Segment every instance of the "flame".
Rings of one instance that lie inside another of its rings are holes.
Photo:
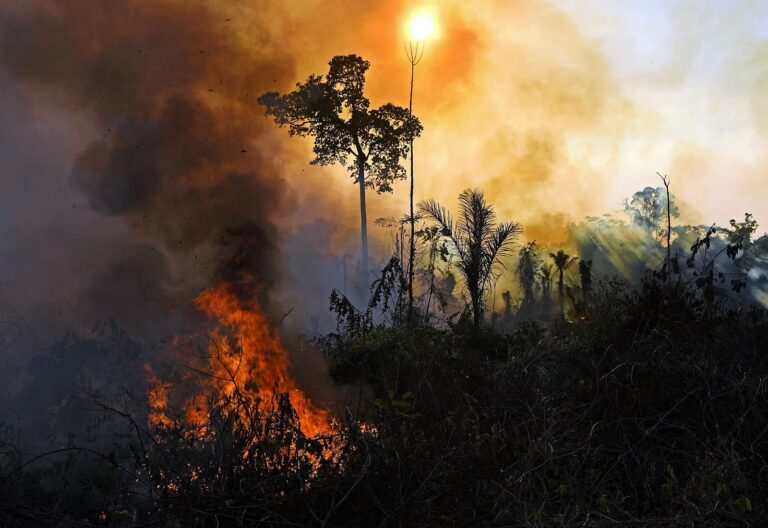
[[[207,401],[236,396],[267,413],[276,406],[280,395],[286,393],[298,416],[300,429],[307,436],[311,437],[331,432],[332,414],[313,403],[298,386],[290,374],[290,363],[288,355],[256,300],[243,300],[229,283],[222,283],[205,290],[195,299],[195,307],[213,322],[214,326],[207,336],[207,354],[200,369],[195,368],[207,384],[202,391],[189,397],[183,405],[185,422],[203,427],[208,417]],[[147,393],[150,411],[149,422],[155,426],[170,423],[168,396],[170,384],[160,381],[150,366],[146,365],[145,370],[150,387]],[[177,338],[172,346],[185,348],[186,340]]]
[[[152,366],[148,362],[144,366],[144,373],[150,387],[148,391],[149,413],[149,423],[156,425],[170,425],[172,421],[168,417],[168,391],[170,384],[162,382],[155,372]]]

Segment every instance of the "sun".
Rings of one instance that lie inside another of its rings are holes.
[[[436,30],[436,25],[433,17],[426,13],[418,13],[411,18],[408,27],[410,36],[416,40],[426,40],[434,34]]]

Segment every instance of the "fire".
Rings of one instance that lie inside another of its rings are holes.
[[[290,373],[290,363],[288,355],[265,315],[255,300],[243,300],[229,283],[221,283],[202,292],[195,300],[195,307],[210,319],[214,326],[207,336],[207,354],[202,359],[202,368],[194,369],[204,382],[203,392],[189,397],[183,407],[186,423],[203,426],[207,418],[207,403],[212,396],[213,400],[236,397],[266,413],[277,405],[280,396],[286,393],[298,416],[300,429],[307,436],[312,437],[331,431],[331,413],[314,404],[296,384]],[[150,423],[154,425],[168,424],[168,391],[170,386],[161,382],[149,367],[145,367],[149,384]],[[184,346],[184,339],[177,339],[174,346]]]
[[[167,391],[171,384],[162,382],[158,377],[150,364],[144,364],[144,372],[150,387],[148,391],[149,411],[149,420],[151,424],[156,424],[170,425],[171,421],[167,416],[168,402],[168,398]]]

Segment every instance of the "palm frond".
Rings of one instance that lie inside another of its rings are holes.
[[[521,226],[515,222],[503,222],[492,232],[483,246],[483,273],[481,279],[484,284],[490,278],[495,270],[507,268],[501,259],[511,254],[515,241],[522,232]]]
[[[429,199],[420,202],[417,207],[420,214],[433,219],[437,222],[443,231],[443,236],[453,237],[454,233],[454,226],[451,213],[443,206],[433,199]]]
[[[554,253],[549,254],[555,265],[558,270],[565,270],[578,260],[578,257],[572,257],[561,249]]]
[[[454,269],[460,275],[471,298],[473,314],[477,325],[482,317],[488,285],[497,278],[496,272],[500,268],[505,268],[501,258],[511,254],[514,240],[521,234],[520,224],[513,222],[506,222],[496,225],[496,217],[493,207],[487,203],[482,192],[477,189],[467,189],[459,195],[460,214],[455,224],[449,211],[434,200],[422,201],[419,205],[419,212],[434,220],[442,231],[442,236],[451,242],[458,258]]]
[[[483,243],[488,242],[495,226],[495,213],[492,207],[488,205],[482,192],[477,189],[467,189],[459,195],[460,213],[461,219],[459,229],[462,233],[462,238]]]
[[[536,241],[534,241],[525,245],[519,250],[516,268],[518,275],[521,279],[535,276],[540,265],[540,260],[535,251]]]

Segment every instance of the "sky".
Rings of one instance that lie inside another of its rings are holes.
[[[266,90],[288,91],[311,74],[324,74],[332,55],[356,53],[371,61],[366,88],[374,106],[388,102],[407,106],[409,67],[403,51],[407,21],[414,13],[429,12],[439,28],[415,71],[414,111],[425,127],[415,146],[416,201],[432,197],[455,209],[457,195],[468,186],[481,188],[502,218],[522,222],[526,239],[566,244],[568,224],[620,209],[624,199],[645,186],[659,186],[658,172],[669,175],[685,223],[724,224],[748,211],[768,223],[765,143],[768,125],[768,4],[756,1],[443,0],[439,1],[252,0],[66,1],[11,0],[0,7],[0,298],[5,306],[24,306],[46,323],[55,314],[78,313],[85,319],[113,312],[142,330],[173,299],[189,299],[209,282],[223,251],[219,235],[230,227],[248,225],[274,249],[268,258],[262,251],[265,281],[278,283],[280,305],[288,307],[309,294],[325,304],[329,287],[341,281],[340,256],[359,254],[358,190],[344,168],[311,166],[311,140],[292,138],[266,117],[254,99]],[[377,217],[400,217],[407,209],[407,182],[399,182],[391,195],[368,194],[369,235],[379,242],[373,257],[387,258],[389,234],[372,223]],[[148,290],[153,308],[145,311]]]
[[[765,144],[768,113],[766,54],[768,50],[768,5],[760,2],[652,1],[648,2],[562,1],[465,2],[407,3],[392,12],[389,30],[366,35],[356,44],[374,57],[369,81],[374,91],[403,104],[407,88],[407,65],[397,37],[411,13],[425,11],[434,15],[442,34],[428,43],[425,57],[416,69],[415,110],[426,126],[416,145],[416,198],[434,197],[450,206],[464,186],[484,188],[503,216],[523,222],[529,239],[564,241],[566,225],[583,217],[619,210],[624,199],[643,187],[662,185],[656,173],[668,174],[681,207],[681,222],[725,224],[749,211],[759,220],[768,217]],[[406,185],[400,185],[394,194],[373,202],[375,210],[396,216],[406,205]],[[352,228],[356,224],[352,207],[345,224]],[[341,49],[351,49],[356,45],[345,39]],[[344,198],[354,199],[354,188],[349,188]]]
[[[559,6],[575,21],[584,33],[597,42],[624,94],[654,117],[654,126],[637,132],[625,148],[619,169],[627,185],[641,180],[643,172],[642,165],[650,161],[654,169],[667,173],[681,184],[675,190],[695,207],[695,219],[723,222],[745,209],[763,218],[768,211],[765,165],[766,101],[768,17],[768,4],[756,1],[725,2],[695,1],[602,2],[590,0],[584,2],[558,2]]]

